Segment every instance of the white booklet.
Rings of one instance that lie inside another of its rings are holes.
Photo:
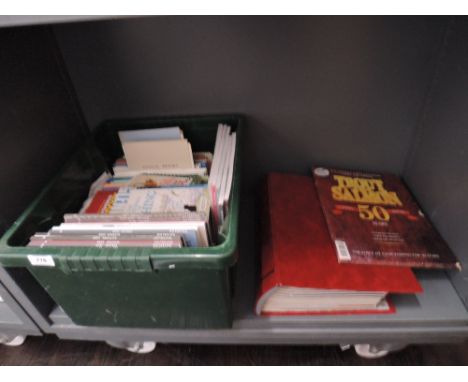
[[[218,127],[211,170],[208,181],[211,199],[212,214],[216,225],[219,226],[222,224],[222,217],[218,208],[218,197],[220,190],[220,181],[219,181],[222,164],[224,157],[224,149],[226,142],[226,137],[229,133],[230,128],[227,126],[219,123]]]
[[[161,140],[176,140],[184,138],[182,130],[178,127],[167,127],[163,128],[144,129],[136,130],[131,130],[119,131],[118,133],[121,143],[132,141],[138,141]]]
[[[176,140],[165,140],[135,141],[123,142],[122,146],[127,164],[129,170],[148,170],[161,169],[165,170],[172,169],[187,169],[194,168],[194,164],[192,151],[190,143],[185,139],[178,139]]]
[[[209,185],[211,194],[212,206],[212,211],[215,221],[218,226],[222,225],[225,219],[232,184],[233,170],[235,157],[236,137],[236,132],[231,133],[231,129],[229,126],[220,124],[218,128],[212,167],[209,179]]]
[[[236,134],[234,131],[229,138],[229,142],[227,156],[223,176],[220,195],[218,197],[218,208],[223,209],[223,215],[226,216],[228,207],[228,202],[229,200],[233,177],[233,172],[235,155],[236,141]]]

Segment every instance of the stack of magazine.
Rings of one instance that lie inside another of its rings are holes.
[[[217,244],[217,237],[229,212],[228,208],[232,184],[236,136],[229,126],[219,124],[213,152],[192,152],[191,146],[179,127],[173,127],[139,130],[120,131],[119,136],[125,156],[116,160],[113,167],[114,175],[105,172],[91,185],[88,197],[78,213],[65,214],[61,224],[53,227],[47,232],[38,232],[30,238],[29,246],[42,247],[85,246],[102,248],[137,247],[167,248],[172,247],[206,247]]]

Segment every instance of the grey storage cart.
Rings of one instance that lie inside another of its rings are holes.
[[[269,18],[216,17],[168,18],[123,19],[45,26],[0,29],[1,49],[12,54],[0,56],[0,76],[10,73],[0,97],[1,146],[9,165],[4,176],[9,182],[0,195],[1,211],[5,227],[11,226],[74,149],[80,145],[87,131],[108,118],[236,112],[247,116],[244,133],[238,267],[234,284],[233,325],[231,329],[157,329],[77,326],[26,271],[19,269],[7,270],[21,293],[13,296],[44,333],[52,333],[64,339],[101,340],[134,351],[150,351],[156,342],[247,344],[300,344],[369,345],[356,347],[364,355],[381,355],[405,345],[462,341],[468,338],[468,174],[467,154],[468,138],[468,76],[468,20],[463,17],[329,17]],[[391,315],[288,317],[256,317],[253,312],[258,282],[259,259],[257,191],[267,171],[309,173],[313,164],[401,174],[425,211],[462,262],[463,272],[417,271],[424,293],[416,296],[400,296],[394,299],[397,312]],[[28,189],[21,174],[28,174]],[[21,150],[15,149],[11,142],[21,144]]]
[[[39,336],[43,334],[36,325],[26,313],[11,294],[1,282],[0,284],[0,344],[11,346],[18,346],[22,345],[27,336]],[[9,283],[15,290],[15,286],[8,282],[9,277],[5,270],[0,267],[0,279]]]

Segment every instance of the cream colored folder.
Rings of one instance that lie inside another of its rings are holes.
[[[122,146],[129,170],[164,169],[181,169],[194,168],[194,164],[192,151],[190,143],[184,138],[179,140],[164,140],[142,141],[134,141],[124,142]]]

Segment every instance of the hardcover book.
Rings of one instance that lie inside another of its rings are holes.
[[[409,191],[398,176],[387,174],[372,174],[362,172],[320,168],[313,169],[316,187],[331,237],[335,246],[339,262],[404,266],[426,268],[460,268],[460,264],[444,240],[423,214]]]
[[[256,307],[256,313],[263,315],[353,314],[376,313],[389,313],[393,311],[386,299],[387,293],[416,293],[422,290],[411,269],[399,267],[349,264],[339,264],[327,228],[314,185],[313,178],[306,176],[290,175],[273,173],[268,175],[262,219],[262,251],[261,280]]]

